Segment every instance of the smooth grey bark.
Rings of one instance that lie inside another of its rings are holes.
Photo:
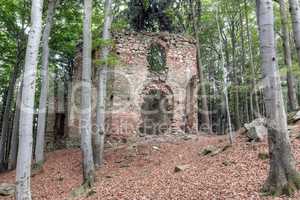
[[[299,1],[297,0],[289,0],[292,23],[293,32],[294,40],[296,48],[298,58],[298,62],[300,65],[300,8]]]
[[[103,163],[104,151],[105,129],[105,116],[106,106],[105,108],[106,101],[105,101],[107,94],[107,70],[108,66],[107,59],[110,49],[107,45],[101,48],[101,59],[105,62],[103,66],[97,70],[98,76],[98,86],[97,105],[96,109],[97,109],[96,115],[97,131],[94,136],[94,159],[96,167],[100,167]],[[111,39],[111,35],[110,31],[112,22],[112,0],[105,0],[105,15],[103,31],[102,36],[103,40],[107,40]]]
[[[257,0],[257,10],[259,33],[261,57],[262,61],[262,68],[264,80],[264,102],[266,109],[266,116],[268,120],[267,124],[270,160],[270,166],[269,175],[264,187],[264,191],[276,195],[286,194],[290,195],[296,190],[300,188],[300,176],[295,167],[295,160],[293,156],[287,126],[287,117],[285,112],[281,86],[279,73],[277,68],[276,47],[275,43],[274,22],[273,4],[272,0]]]
[[[246,54],[245,45],[244,28],[244,21],[243,10],[240,3],[239,8],[239,20],[240,24],[241,38],[242,58],[241,60],[242,64],[240,67],[241,74],[242,73],[243,73],[246,66]],[[248,100],[248,91],[244,92],[244,97],[245,103],[242,103],[244,112],[246,115],[246,120],[243,116],[242,119],[244,121],[249,122],[250,118],[249,120]],[[243,78],[242,79],[241,81],[243,85],[245,82]]]
[[[92,123],[91,114],[92,108],[91,110],[92,97],[91,78],[92,56],[92,33],[91,29],[92,21],[92,0],[84,0],[84,10],[83,33],[83,54],[82,77],[82,81],[81,112],[81,148],[83,155],[83,172],[84,184],[90,187],[94,184],[95,178],[94,166],[92,144]]]
[[[239,129],[241,126],[240,114],[239,105],[239,83],[237,70],[238,70],[236,63],[236,32],[235,23],[233,19],[232,19],[229,24],[230,24],[230,31],[232,50],[232,66],[234,77],[235,88],[234,89],[234,106],[235,118],[234,118],[236,129]]]
[[[38,124],[37,129],[37,133],[35,151],[35,162],[38,164],[42,164],[44,161],[44,151],[45,135],[46,121],[47,109],[48,87],[48,76],[49,54],[49,42],[52,25],[55,12],[56,0],[49,0],[48,3],[48,7],[46,20],[42,38],[42,55],[41,78],[41,92],[39,102]]]
[[[229,106],[228,95],[227,76],[227,71],[225,65],[225,60],[223,52],[223,42],[221,30],[219,23],[219,9],[217,8],[216,14],[216,18],[218,30],[220,45],[220,51],[221,63],[223,75],[223,83],[224,87],[223,91],[224,95],[225,105],[226,112],[228,124],[228,130],[229,140],[230,144],[233,144],[234,140],[234,135],[233,135],[231,119]]]
[[[17,161],[18,144],[18,140],[19,134],[18,136],[19,129],[20,111],[21,101],[22,83],[17,92],[16,102],[16,106],[14,116],[14,120],[13,124],[12,135],[11,139],[9,156],[8,163],[8,169],[11,170],[15,169]]]
[[[41,36],[42,28],[42,18],[43,0],[32,0],[31,13],[31,27],[28,38],[25,60],[24,69],[24,75],[21,102],[20,124],[19,133],[19,144],[17,164],[16,177],[16,200],[31,200],[30,181],[31,164],[32,156],[33,128],[34,101],[35,91],[35,87],[36,69],[38,61],[38,55]]]
[[[245,15],[247,35],[247,40],[249,44],[249,54],[250,62],[251,76],[252,76],[251,80],[252,86],[252,91],[254,92],[250,92],[250,107],[252,115],[251,116],[252,119],[256,117],[260,116],[259,97],[258,99],[257,90],[257,86],[255,72],[255,67],[253,55],[253,50],[251,32],[250,34],[249,20],[247,8],[248,4],[247,5],[247,0],[244,0]],[[253,96],[254,96],[255,104],[254,104],[253,100]],[[255,111],[254,109],[255,106]]]
[[[289,105],[292,110],[296,110],[298,107],[298,101],[296,95],[295,85],[294,82],[294,78],[292,74],[292,58],[290,44],[290,38],[288,28],[288,18],[286,5],[286,1],[284,0],[279,0],[280,8],[281,19],[282,35],[283,39],[284,55],[284,59],[285,63],[287,66],[287,74],[288,94]]]
[[[212,133],[212,130],[209,115],[209,111],[208,107],[205,83],[202,66],[201,57],[201,48],[199,34],[199,27],[198,25],[195,7],[196,7],[195,2],[194,0],[190,0],[190,4],[192,12],[192,16],[194,33],[196,39],[197,55],[197,73],[200,85],[200,90],[201,96],[200,94],[202,108],[201,113],[202,124],[206,125],[205,126],[205,131],[207,131],[207,133]]]

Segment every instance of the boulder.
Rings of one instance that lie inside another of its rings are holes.
[[[267,134],[268,132],[266,126],[265,128],[266,120],[265,118],[259,118],[257,119],[256,119],[250,123],[244,125],[245,129],[247,130],[246,134],[250,141],[262,141]]]
[[[16,186],[13,184],[3,183],[1,184],[0,185],[0,196],[13,196],[15,194]]]
[[[264,118],[258,118],[252,121],[253,122],[246,124],[248,123],[244,124],[244,127],[248,130],[249,130],[254,127],[259,126],[264,126],[266,123],[266,119]]]
[[[266,127],[261,125],[262,126],[255,126],[250,128],[247,133],[247,137],[248,137],[250,141],[263,141],[263,140],[267,134],[268,132]]]
[[[241,128],[236,131],[236,135],[243,135],[247,133],[247,129],[244,127]]]
[[[212,157],[222,152],[227,150],[230,146],[228,145],[224,146],[226,147],[220,148],[217,147],[210,145],[206,147],[200,152],[199,151],[199,155],[204,155],[202,156],[210,155]]]
[[[296,122],[300,120],[300,111],[298,111],[293,117],[292,119],[294,123],[295,122]]]
[[[199,155],[206,155],[211,154],[219,150],[218,149],[218,148],[212,145],[210,145],[206,147],[200,152],[199,151]]]
[[[287,114],[287,120],[288,124],[290,124],[294,123],[294,118],[297,113],[297,111],[293,111],[288,113]]]

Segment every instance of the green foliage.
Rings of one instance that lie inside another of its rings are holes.
[[[129,19],[129,23],[134,30],[140,31],[144,30],[149,31],[172,31],[172,20],[169,16],[170,12],[165,12],[170,8],[171,8],[175,1],[173,0],[159,0],[161,1],[153,0],[142,0],[144,1],[136,0],[130,0],[128,3],[128,7],[126,11],[128,19]]]
[[[114,66],[118,65],[120,62],[118,57],[117,54],[113,53],[110,53],[107,58],[108,59],[97,59],[93,60],[93,64],[97,67],[100,67],[104,65],[111,66],[111,67]]]
[[[13,68],[17,65],[21,67],[25,54],[26,37],[25,28],[28,24],[29,6],[26,1],[14,0],[10,1],[0,0],[1,7],[0,8],[0,55],[0,91],[0,96],[2,96],[8,85],[11,73]]]
[[[99,37],[93,40],[93,44],[91,45],[93,45],[93,49],[105,47],[111,47],[115,44],[114,43],[112,39],[108,40],[105,40]]]
[[[125,19],[118,19],[120,20],[115,20],[114,23],[112,23],[111,31],[114,32],[122,32],[120,31],[124,30],[128,28],[128,21]]]
[[[300,69],[298,63],[293,63],[291,70],[291,74],[292,73],[294,77],[299,78],[300,78]],[[284,77],[287,75],[288,69],[286,65],[281,65],[280,70],[280,72],[279,70],[281,76]]]
[[[157,72],[161,72],[165,70],[166,68],[166,52],[164,47],[159,44],[155,43],[153,43],[150,47],[148,52],[147,59],[147,60],[149,64],[149,70],[152,71]]]

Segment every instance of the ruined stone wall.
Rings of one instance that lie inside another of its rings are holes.
[[[145,100],[145,91],[150,88],[155,88],[167,90],[169,102],[173,111],[171,127],[173,131],[184,131],[188,128],[191,133],[197,131],[197,103],[196,54],[196,48],[193,40],[179,35],[164,33],[123,33],[114,35],[115,41],[115,46],[114,50],[117,55],[119,60],[118,64],[109,70],[107,105],[108,110],[107,117],[107,134],[111,137],[119,138],[132,136],[139,133],[139,127],[143,120],[142,107]],[[80,106],[80,84],[82,64],[82,52],[78,51],[75,67],[71,92],[69,95],[70,100],[69,109],[68,123],[69,136],[75,138],[79,138]],[[163,75],[151,72],[148,67],[147,54],[152,43],[159,43],[166,49],[166,71]],[[96,84],[93,85],[93,117],[95,117],[96,99]]]

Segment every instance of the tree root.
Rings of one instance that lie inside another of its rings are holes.
[[[275,182],[271,181],[268,180],[264,185],[262,189],[262,191],[264,194],[265,195],[278,196],[285,195],[289,196],[293,195],[296,191],[300,189],[300,173],[296,172],[292,174],[294,175],[289,175],[287,178],[288,181],[284,184],[279,184]]]

